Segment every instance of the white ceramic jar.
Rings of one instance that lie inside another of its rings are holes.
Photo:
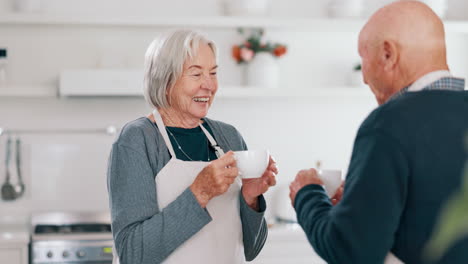
[[[254,57],[248,64],[246,70],[246,82],[247,86],[252,86],[260,88],[274,89],[278,88],[279,80],[279,66],[276,58],[271,54],[267,52],[258,52]]]
[[[265,16],[267,13],[269,8],[270,0],[224,0],[225,9],[226,15],[237,16]]]
[[[360,17],[363,11],[364,7],[364,0],[331,0],[329,3],[328,8],[328,12],[330,17],[339,18],[355,18]]]
[[[28,13],[32,13],[41,11],[42,7],[42,0],[14,0],[14,7],[15,11],[19,12]]]

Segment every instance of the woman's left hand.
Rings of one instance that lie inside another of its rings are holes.
[[[270,156],[268,167],[260,178],[242,179],[242,194],[247,204],[254,210],[258,210],[258,196],[264,193],[272,186],[276,185],[276,176],[278,173],[278,169],[275,162],[274,157]]]

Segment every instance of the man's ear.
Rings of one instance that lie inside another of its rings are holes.
[[[382,62],[384,66],[384,70],[386,71],[390,71],[395,68],[398,62],[399,58],[399,54],[398,50],[397,45],[396,43],[392,41],[387,40],[383,42],[383,48],[381,56]]]

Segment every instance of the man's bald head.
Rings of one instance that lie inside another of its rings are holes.
[[[426,5],[417,1],[396,1],[378,10],[369,20],[361,31],[359,38],[359,51],[364,63],[364,56],[368,56],[366,60],[374,62],[372,67],[381,67],[381,69],[370,69],[367,73],[363,71],[365,81],[370,85],[380,104],[386,101],[390,96],[407,86],[426,73],[437,70],[448,69],[446,62],[446,56],[445,37],[443,24],[439,17]]]

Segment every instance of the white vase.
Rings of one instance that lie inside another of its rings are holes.
[[[237,16],[266,16],[269,6],[270,0],[224,0],[225,9],[226,15]]]
[[[258,52],[255,56],[248,64],[246,70],[246,82],[247,86],[252,86],[260,88],[265,88],[274,89],[278,88],[279,80],[279,66],[276,58],[272,54],[265,52]]]
[[[331,0],[329,3],[328,8],[328,12],[330,17],[343,18],[353,18],[360,17],[362,14],[364,6],[364,1],[362,0]]]
[[[28,13],[32,13],[41,11],[42,7],[42,0],[14,0],[14,7],[15,11],[20,12]]]

